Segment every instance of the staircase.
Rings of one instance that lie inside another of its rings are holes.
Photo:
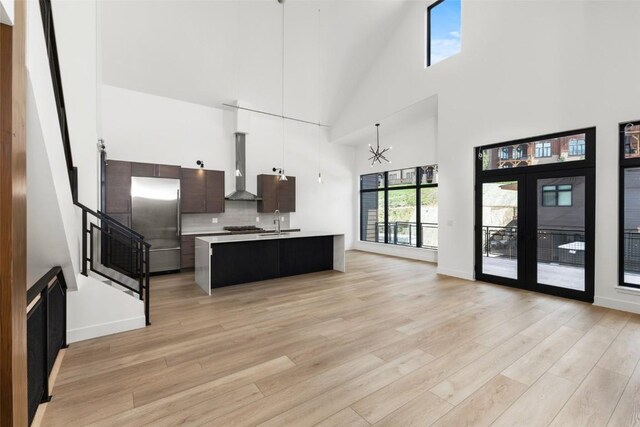
[[[53,18],[51,0],[39,0],[45,40],[64,152],[71,193],[74,205],[80,209],[82,217],[82,231],[81,235],[82,253],[80,272],[83,276],[97,278],[101,281],[144,302],[144,313],[146,326],[150,324],[149,295],[149,243],[145,241],[143,236],[100,211],[91,209],[78,201],[78,174],[73,162],[59,62]]]

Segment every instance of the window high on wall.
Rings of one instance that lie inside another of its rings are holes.
[[[439,0],[429,6],[427,10],[427,22],[426,65],[429,66],[441,61],[460,52],[461,48],[461,0]]]

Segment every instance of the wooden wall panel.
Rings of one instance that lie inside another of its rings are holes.
[[[26,325],[26,118],[26,79],[25,56],[26,30],[26,0],[15,0],[15,25],[11,27],[0,24],[0,426],[27,426]]]

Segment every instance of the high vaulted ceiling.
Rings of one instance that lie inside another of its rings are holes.
[[[281,109],[282,31],[282,6],[275,0],[111,0],[100,2],[99,18],[100,22],[102,80],[105,84],[215,107],[237,100],[254,108],[279,113]],[[287,0],[285,4],[285,77],[284,114],[330,124],[336,120],[346,102],[399,23],[407,5],[407,0]]]

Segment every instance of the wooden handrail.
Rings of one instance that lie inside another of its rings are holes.
[[[50,285],[53,279],[57,278],[60,282],[62,287],[66,290],[67,288],[66,282],[62,274],[62,269],[59,265],[52,268],[35,283],[32,287],[27,290],[27,306],[46,288]]]

